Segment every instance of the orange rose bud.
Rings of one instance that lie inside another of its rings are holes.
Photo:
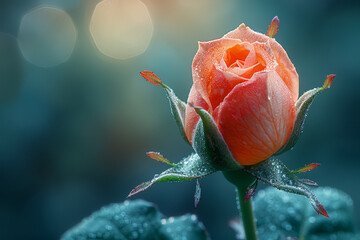
[[[237,29],[227,34],[222,38],[208,42],[200,42],[198,52],[194,58],[192,67],[193,77],[193,85],[189,95],[185,118],[185,132],[188,139],[192,143],[193,136],[199,117],[189,103],[207,110],[213,117],[225,141],[235,160],[242,165],[252,165],[260,162],[270,157],[286,144],[292,132],[296,115],[295,103],[299,94],[299,84],[298,75],[285,50],[272,38],[263,34],[255,32],[242,23]]]

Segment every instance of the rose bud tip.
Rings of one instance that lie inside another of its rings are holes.
[[[244,24],[246,23],[241,23],[239,27],[239,28],[242,27],[248,27]]]
[[[211,42],[204,42],[200,41],[198,42],[199,48],[199,50],[203,50],[204,51],[208,50],[211,46]]]

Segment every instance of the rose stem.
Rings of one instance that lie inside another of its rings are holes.
[[[238,170],[234,171],[224,171],[223,173],[226,179],[230,182],[235,185],[237,192],[238,202],[240,206],[240,213],[242,220],[245,232],[246,238],[248,240],[257,240],[256,228],[253,211],[252,206],[251,198],[245,202],[245,197],[249,187],[254,183],[256,179],[251,175],[242,170]]]

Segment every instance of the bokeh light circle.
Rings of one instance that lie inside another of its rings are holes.
[[[77,36],[77,32],[74,24],[70,16],[64,11],[60,9],[52,7],[39,7],[27,13],[22,19],[19,30],[18,38],[21,51],[26,60],[40,67],[51,67],[63,63],[69,59],[75,47]]]
[[[80,6],[81,0],[38,0],[39,4],[44,4],[52,6],[60,7],[60,8],[68,10],[76,8]]]
[[[90,31],[96,46],[104,55],[117,59],[126,59],[134,57],[143,53],[147,48],[151,40],[153,32],[153,26],[150,14],[145,4],[138,0],[104,0],[96,5],[91,20],[90,27]]]

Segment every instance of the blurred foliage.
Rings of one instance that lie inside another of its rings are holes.
[[[323,203],[331,218],[326,218],[316,213],[305,198],[269,187],[259,192],[255,198],[254,204],[259,240],[286,239],[313,240],[360,240],[360,233],[356,232],[353,215],[353,201],[348,195],[338,190],[328,187],[318,188],[313,191]],[[61,240],[88,240],[92,239],[105,240],[129,239],[146,240],[177,240],[186,239],[201,240],[210,239],[202,224],[198,222],[196,216],[187,214],[180,217],[165,218],[153,204],[142,200],[126,201],[121,204],[113,204],[102,208],[65,233]],[[241,222],[232,226],[239,231],[238,238],[243,240]]]
[[[329,215],[328,219],[316,213],[305,198],[296,195],[283,192],[273,188],[268,188],[259,192],[255,198],[254,204],[255,212],[260,240],[296,238],[300,240],[360,240],[360,233],[356,232],[353,210],[353,202],[349,195],[336,189],[327,187],[321,187],[314,190],[314,192],[323,204]]]
[[[196,216],[187,214],[179,217],[175,217],[165,218],[153,204],[142,200],[135,201],[126,201],[121,204],[113,204],[102,208],[65,233],[61,240],[89,240],[93,239],[102,240],[179,240],[185,239],[210,240],[202,224],[198,221]]]

